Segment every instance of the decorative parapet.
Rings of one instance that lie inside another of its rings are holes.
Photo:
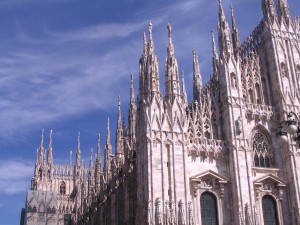
[[[275,109],[274,107],[265,105],[257,104],[245,103],[245,114],[246,118],[251,119],[267,120],[278,121],[278,114]]]
[[[187,146],[189,156],[198,157],[202,156],[207,157],[212,156],[217,158],[221,158],[225,156],[225,153],[227,149],[226,146],[225,142],[221,140],[203,139],[203,142],[199,144],[191,143]]]

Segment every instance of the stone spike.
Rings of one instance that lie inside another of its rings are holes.
[[[72,151],[70,151],[69,161],[70,165],[71,167],[72,165]]]
[[[133,74],[132,72],[131,74],[131,78],[130,93],[130,103],[131,103],[135,102],[134,89]]]
[[[187,103],[187,96],[185,84],[184,76],[184,72],[182,69],[182,93],[184,102]]]
[[[52,149],[52,135],[53,131],[51,128],[50,132],[49,145],[49,149]]]
[[[80,151],[80,132],[78,132],[77,146],[77,151],[81,152]]]
[[[147,41],[146,34],[144,31],[143,38],[143,45],[144,43],[143,51],[144,56],[145,55],[147,51]]]
[[[97,158],[100,159],[101,155],[101,148],[100,144],[101,146],[100,141],[100,133],[98,133],[98,141],[97,145],[98,143],[97,148]]]
[[[90,158],[89,167],[92,168],[93,166],[93,150],[91,147],[90,154]]]
[[[216,59],[218,59],[218,57],[216,45],[215,40],[214,33],[215,32],[211,31],[212,39],[212,43],[213,53],[213,57]]]
[[[193,51],[193,96],[194,100],[200,101],[200,98],[202,86],[202,80],[201,76],[200,69],[199,65],[197,52],[194,50]]]
[[[108,116],[107,121],[107,128],[106,143],[107,145],[110,144],[110,121]]]
[[[43,149],[44,149],[44,129],[42,129],[41,132],[41,141],[40,148]]]
[[[148,26],[149,30],[149,40],[152,41],[152,31],[153,25],[151,21],[150,21]]]
[[[239,47],[240,46],[240,42],[239,35],[235,20],[234,12],[232,4],[230,5],[231,9],[231,13],[232,27],[232,36],[233,48],[235,49]]]

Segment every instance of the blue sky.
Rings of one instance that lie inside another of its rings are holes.
[[[97,149],[97,132],[101,133],[102,150],[104,145],[107,116],[111,118],[112,135],[114,136],[117,112],[117,96],[121,95],[121,107],[126,116],[129,95],[130,73],[134,74],[135,88],[136,94],[138,89],[138,62],[143,46],[143,31],[148,32],[148,23],[151,19],[153,26],[153,36],[160,67],[161,87],[164,83],[164,61],[166,56],[167,38],[167,23],[171,24],[173,29],[172,36],[180,71],[184,70],[189,100],[192,96],[192,48],[198,52],[204,83],[207,81],[212,71],[211,63],[211,30],[214,30],[217,38],[217,0],[177,0],[169,1],[153,0],[149,1],[127,0],[118,1],[110,0],[0,0],[0,168],[0,225],[8,225],[19,224],[20,211],[23,206],[33,172],[36,150],[39,146],[41,129],[45,128],[45,145],[48,145],[49,130],[53,128],[53,145],[54,163],[68,163],[69,151],[75,152],[77,141],[77,132],[81,131],[81,147],[83,157],[87,159],[91,148]],[[260,0],[223,0],[223,7],[230,22],[230,2],[234,7],[236,20],[242,41],[251,32],[262,18],[261,4]],[[299,0],[289,0],[293,17],[300,12]]]

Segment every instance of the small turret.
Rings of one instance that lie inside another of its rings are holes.
[[[112,148],[110,138],[110,126],[109,117],[107,120],[107,131],[106,136],[105,153],[104,166],[105,172],[105,176],[107,183],[111,176],[111,162]]]
[[[279,0],[275,1],[277,2],[277,11],[278,19],[280,23],[286,23],[284,24],[289,25],[291,20],[290,11],[289,6],[287,0]]]
[[[270,21],[272,23],[274,22],[275,16],[275,12],[274,1],[272,0],[262,0],[262,7],[264,19],[268,22]]]
[[[42,129],[41,134],[41,141],[40,146],[38,152],[38,163],[42,164],[44,161],[45,160],[46,160],[44,149],[44,129]]]
[[[202,81],[199,64],[198,59],[197,51],[193,50],[193,99],[198,102],[200,102],[200,99],[202,87]]]
[[[239,46],[240,48],[240,40],[238,31],[235,20],[233,7],[231,4],[231,12],[232,28],[232,42],[234,51],[236,51]]]
[[[48,165],[52,167],[53,163],[52,147],[52,128],[50,131],[49,145],[48,152],[48,157],[47,159]]]
[[[137,107],[135,101],[134,92],[133,75],[134,74],[131,74],[131,78],[130,93],[130,99],[128,117],[128,122],[129,140],[131,148],[132,148],[134,143],[135,143],[136,135],[136,130],[135,132],[136,126],[136,115]]]
[[[212,39],[212,50],[213,48],[212,57],[213,70],[213,74],[217,79],[218,73],[219,57],[217,51],[214,35],[213,31],[211,31]]]
[[[123,144],[123,126],[121,112],[121,103],[120,96],[118,96],[118,118],[117,122],[116,137],[116,150],[115,154],[117,159],[117,165],[122,164],[123,162],[124,153]]]
[[[185,84],[184,76],[184,72],[183,69],[181,75],[182,73],[182,97],[183,105],[186,106],[187,106],[188,102],[187,98],[187,94]]]
[[[140,59],[140,83],[139,96],[140,100],[144,100],[151,101],[154,95],[160,93],[159,81],[159,77],[158,62],[156,54],[155,56],[155,51],[154,44],[152,36],[152,24],[150,21],[149,26],[149,40],[147,44],[147,49],[145,42],[146,38],[144,33],[144,48],[142,57]]]
[[[98,133],[98,137],[97,152],[95,164],[95,188],[97,189],[95,189],[97,193],[100,191],[100,182],[102,170],[101,159],[100,137],[100,133]]]
[[[80,167],[81,156],[80,143],[80,132],[78,132],[77,148],[76,155],[75,167],[77,168]]]
[[[168,31],[168,41],[167,54],[165,66],[165,82],[166,100],[170,102],[171,103],[173,102],[175,98],[180,96],[180,86],[179,77],[178,66],[176,58],[174,52],[174,47],[173,45],[171,36],[172,28],[170,24],[169,23],[167,27]]]
[[[219,0],[219,16],[218,25],[219,41],[219,45],[220,55],[224,55],[223,56],[227,61],[232,54],[233,54],[232,43],[230,37],[230,31],[228,23],[225,17],[224,11],[222,5],[221,0]]]

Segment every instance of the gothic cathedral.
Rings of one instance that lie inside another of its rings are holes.
[[[172,41],[172,27],[167,25],[168,37],[167,55],[165,63],[165,93],[161,92],[159,71],[152,33],[152,24],[149,22],[149,35],[144,34],[143,51],[139,63],[139,83],[138,98],[135,99],[132,75],[131,80],[127,127],[123,122],[119,98],[115,148],[113,153],[110,137],[110,124],[108,119],[107,125],[106,143],[102,154],[99,135],[96,159],[91,158],[88,166],[81,162],[80,135],[78,133],[78,146],[74,163],[71,154],[69,165],[54,165],[52,154],[52,130],[48,150],[44,149],[43,136],[37,155],[34,173],[21,217],[21,224],[28,225],[54,224],[59,225],[144,225],[300,225],[300,129],[299,125],[300,105],[300,17],[291,18],[287,0],[261,0],[262,4],[263,18],[247,39],[241,44],[232,9],[232,25],[230,29],[223,10],[221,1],[219,0],[218,27],[218,44],[212,32],[212,58],[213,74],[207,84],[203,85],[196,51],[193,51],[193,100],[188,103],[183,73],[179,74],[175,51]],[[286,132],[291,127],[297,129],[297,136]]]

